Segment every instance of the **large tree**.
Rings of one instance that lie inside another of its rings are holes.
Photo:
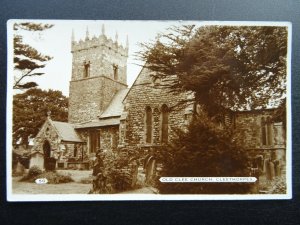
[[[281,101],[284,101],[286,88],[286,67],[287,45],[287,27],[255,26],[205,26],[198,28],[194,26],[184,26],[182,27],[172,27],[168,32],[161,34],[159,39],[155,42],[143,44],[144,50],[138,55],[147,62],[146,66],[153,72],[153,75],[169,81],[166,85],[174,92],[191,91],[195,93],[195,101],[203,106],[211,117],[228,110],[238,110],[263,108],[269,106],[277,107]]]
[[[27,89],[38,86],[37,83],[26,79],[33,76],[40,76],[45,74],[38,69],[45,68],[45,63],[53,58],[49,56],[41,54],[38,50],[26,43],[24,43],[22,34],[25,32],[40,32],[51,28],[54,25],[37,23],[27,22],[22,23],[15,23],[13,27],[15,33],[14,36],[14,67],[15,71],[13,89]]]
[[[224,115],[233,110],[257,109],[269,107],[279,107],[274,116],[276,120],[282,118],[285,112],[286,72],[287,38],[287,31],[285,27],[249,26],[205,26],[198,28],[194,26],[185,26],[181,27],[172,27],[168,32],[161,34],[155,42],[143,44],[144,50],[138,55],[147,62],[145,66],[149,68],[153,76],[162,79],[161,88],[167,88],[171,93],[186,92],[195,93],[191,101],[201,106],[190,125],[187,132],[178,131],[178,137],[168,146],[158,153],[160,159],[163,164],[162,176],[249,176],[248,165],[249,158],[240,141],[243,137],[233,134],[232,129],[225,129],[227,124],[220,128],[220,122],[224,120]],[[246,193],[250,191],[252,185],[248,183],[241,184],[237,183],[228,184],[210,183],[191,184],[187,183],[170,184],[158,182],[158,187],[161,193],[194,193],[205,194]]]
[[[15,145],[17,142],[26,145],[28,145],[29,138],[34,138],[37,134],[42,125],[45,121],[49,110],[51,113],[51,119],[59,121],[67,121],[68,117],[68,99],[60,91],[56,91],[52,90],[46,91],[36,88],[32,88],[21,94],[15,95],[13,99],[13,144]]]

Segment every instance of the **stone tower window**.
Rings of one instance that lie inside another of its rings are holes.
[[[165,105],[162,105],[161,112],[161,142],[163,143],[167,143],[168,141],[168,129],[169,121],[168,123],[169,117],[168,119],[169,115],[169,110],[167,106],[167,105],[163,104]]]
[[[119,70],[118,72],[118,66],[114,64],[113,67],[113,72],[114,80],[118,80],[118,74]]]
[[[85,62],[84,65],[84,78],[86,78],[90,76],[90,62]]]
[[[273,144],[272,137],[272,123],[270,121],[270,117],[266,118],[263,117],[261,120],[261,127],[262,141],[262,145],[269,146],[271,146]]]
[[[158,77],[153,76],[151,79],[152,83],[153,86],[158,85],[161,83],[161,79]]]
[[[145,137],[146,143],[151,143],[152,141],[152,111],[151,107],[147,106],[145,112],[145,117],[146,115],[145,122]]]

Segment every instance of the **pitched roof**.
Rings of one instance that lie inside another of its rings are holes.
[[[64,122],[55,121],[51,121],[56,130],[57,130],[58,134],[63,141],[76,142],[83,142],[77,134],[74,128],[76,127],[72,124]]]
[[[119,91],[114,95],[114,96],[109,105],[105,110],[100,116],[100,121],[102,118],[113,117],[117,117],[121,116],[121,115],[123,111],[123,103],[122,103],[124,98],[129,90],[130,89],[123,89]]]
[[[104,118],[100,120],[87,122],[86,123],[78,124],[74,127],[77,129],[89,128],[96,127],[101,127],[108,126],[119,125],[120,123],[120,117],[113,117],[111,118]]]

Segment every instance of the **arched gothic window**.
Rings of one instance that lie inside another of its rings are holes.
[[[262,145],[269,146],[273,144],[272,135],[272,123],[270,121],[270,117],[266,118],[263,117],[261,120],[261,127],[262,141]]]
[[[145,112],[145,137],[146,143],[151,143],[152,141],[152,111],[151,107],[147,106]]]
[[[163,143],[167,143],[168,141],[168,134],[169,136],[168,132],[169,118],[168,119],[169,115],[169,110],[167,106],[167,105],[163,104],[165,105],[162,105],[161,112],[161,142]]]

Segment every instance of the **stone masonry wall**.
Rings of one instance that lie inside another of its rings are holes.
[[[125,122],[121,120],[120,133],[126,137],[120,137],[120,140],[123,140],[128,147],[136,148],[138,146],[161,145],[161,108],[163,104],[166,104],[169,108],[177,104],[180,99],[186,99],[186,94],[176,95],[171,94],[164,88],[160,87],[156,84],[154,84],[148,70],[144,68],[135,82],[124,101],[126,117]],[[186,123],[185,110],[173,110],[169,112],[169,127],[168,125],[169,141],[174,137],[174,128],[184,128]],[[152,143],[147,144],[145,138],[145,110],[147,106],[150,106],[152,110],[153,125],[152,136]]]
[[[118,126],[112,126],[110,127],[104,127],[100,129],[100,148],[105,151],[115,151],[118,145],[119,130]]]
[[[272,115],[272,111],[261,111],[257,112],[244,112],[235,114],[235,128],[237,132],[243,134],[244,143],[247,148],[269,148],[284,147],[284,133],[282,123],[270,123],[272,141],[272,145],[264,146],[262,140],[262,118],[265,118],[265,120]]]
[[[41,152],[43,155],[43,145],[46,140],[49,141],[51,148],[52,151],[59,150],[60,142],[59,136],[58,135],[55,129],[52,125],[49,119],[48,118],[35,138],[34,141],[34,146],[32,150],[32,152]]]
[[[36,153],[36,152],[40,153],[44,156],[43,146],[46,140],[47,141],[49,142],[51,151],[50,152],[50,157],[54,157],[57,161],[58,162],[64,162],[68,161],[69,158],[74,158],[79,159],[83,158],[82,153],[86,156],[86,147],[81,143],[71,143],[63,142],[58,135],[56,130],[52,124],[50,119],[47,119],[38,134],[34,140],[34,146],[31,152],[32,153]],[[74,156],[74,149],[76,145],[77,151],[77,156]],[[32,161],[31,166],[35,165]],[[32,160],[34,161],[34,157]]]
[[[70,82],[69,110],[68,119],[70,123],[78,123],[90,121],[96,119],[100,114],[108,105],[116,92],[127,87],[127,86],[121,83],[117,82],[105,77],[94,77]]]
[[[269,123],[270,130],[268,131],[271,138],[271,144],[263,145],[262,124],[263,117],[265,120],[272,115],[272,110],[266,110],[262,111],[252,112],[247,112],[237,113],[235,116],[235,130],[237,133],[242,135],[244,147],[248,149],[250,154],[253,158],[259,155],[263,156],[263,159],[278,160],[282,166],[284,165],[286,160],[285,157],[285,152],[286,148],[285,143],[285,134],[282,123]]]
[[[77,123],[86,122],[91,120],[95,120],[108,105],[114,95],[118,90],[126,88],[127,76],[127,68],[128,46],[124,47],[117,42],[117,40],[114,41],[102,33],[99,37],[89,38],[88,33],[84,41],[80,40],[79,42],[72,40],[72,53],[73,57],[72,62],[72,78],[70,84],[69,109],[69,123]],[[89,64],[89,73],[86,78],[85,65]],[[115,66],[117,69],[117,75],[115,78],[114,71]]]
[[[128,50],[127,46],[126,48],[109,38],[104,35],[100,35],[99,37],[88,38],[84,41],[72,42],[73,62],[72,67],[72,80],[79,80],[84,78],[84,63],[90,63],[90,77],[101,76],[106,76],[113,79],[113,66],[116,65],[118,66],[118,81],[126,85],[127,79],[126,70],[127,64]]]

